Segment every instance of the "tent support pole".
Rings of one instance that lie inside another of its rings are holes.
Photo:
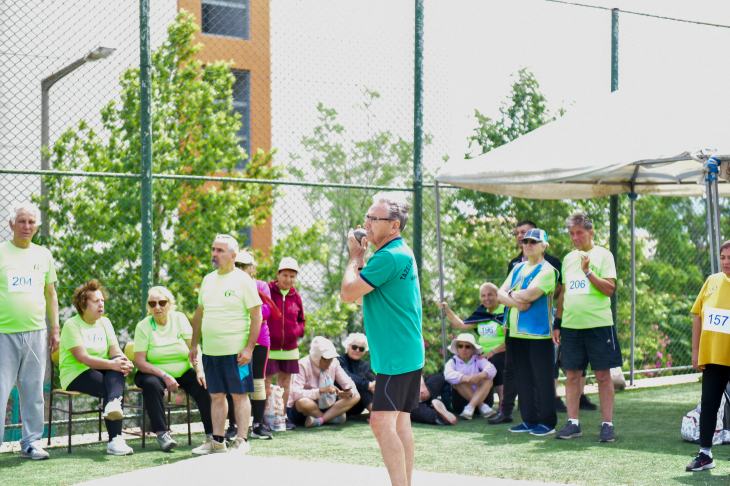
[[[440,208],[439,184],[436,180],[434,184],[435,207],[436,213],[437,249],[439,277],[439,296],[440,302],[443,302],[445,298],[444,289],[444,273],[443,264],[442,241],[441,219]],[[441,325],[442,347],[443,352],[444,366],[447,360],[447,344],[445,318],[445,310],[441,309],[440,313]]]
[[[630,361],[630,386],[634,386],[635,362],[635,348],[636,326],[636,265],[635,242],[635,203],[637,195],[633,193],[629,194],[630,202],[630,212],[631,236],[630,240],[631,252],[631,338]]]
[[[720,162],[716,158],[711,158],[709,162],[714,164],[711,169],[713,175],[711,183],[712,183],[712,188],[714,223],[714,229],[715,245],[716,251],[714,257],[716,261],[717,272],[722,271],[719,261],[720,246],[722,245],[722,241],[720,217],[720,213],[718,180],[719,166]]]
[[[718,165],[716,159],[711,158],[705,162],[704,168],[706,187],[706,203],[707,221],[709,245],[711,270],[712,275],[720,271],[718,264],[719,242],[719,223],[716,228],[716,224],[719,220],[719,214],[714,214],[719,211],[719,206],[716,202],[717,181]]]

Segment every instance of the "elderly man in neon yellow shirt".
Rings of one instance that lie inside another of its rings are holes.
[[[0,243],[0,402],[4,407],[16,382],[20,400],[20,415],[23,425],[20,443],[22,457],[38,460],[50,457],[36,442],[42,437],[44,429],[43,413],[44,409],[43,384],[48,348],[58,350],[60,333],[58,302],[54,284],[57,280],[52,256],[48,250],[31,242],[40,225],[40,210],[29,202],[11,204],[8,208],[8,221],[13,234],[12,240]],[[4,419],[0,424],[0,446],[4,436]],[[46,315],[51,320],[51,332],[47,334]]]
[[[247,393],[255,391],[251,365],[252,354],[262,325],[261,300],[254,280],[245,272],[237,271],[234,264],[239,247],[237,240],[230,235],[217,235],[211,250],[211,263],[215,270],[204,278],[199,292],[198,307],[193,319],[193,333],[189,357],[191,363],[196,367],[198,362],[198,345],[202,337],[203,366],[205,370],[207,385],[212,401],[211,411],[213,427],[213,437],[207,439],[202,446],[193,450],[194,455],[227,452],[224,435],[228,406],[225,394],[230,394],[233,398],[238,427],[238,436],[232,441],[230,450],[245,454],[251,450],[247,437],[251,408]]]

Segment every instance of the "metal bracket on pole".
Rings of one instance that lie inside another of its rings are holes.
[[[443,264],[442,241],[442,237],[440,211],[440,206],[439,185],[436,181],[434,185],[435,209],[437,238],[437,252],[439,276],[439,296],[440,302],[443,302],[445,297],[444,288],[444,273]],[[443,356],[444,360],[444,367],[447,360],[447,344],[445,318],[445,310],[441,309],[440,313]]]

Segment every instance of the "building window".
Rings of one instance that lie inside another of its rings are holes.
[[[244,149],[249,157],[251,157],[251,95],[250,71],[244,70],[232,70],[235,80],[233,86],[233,109],[241,115],[240,120],[242,125],[237,134],[241,145]],[[242,161],[241,167],[245,166],[245,161]]]
[[[202,31],[204,34],[237,38],[246,40],[250,39],[250,0],[202,0]]]

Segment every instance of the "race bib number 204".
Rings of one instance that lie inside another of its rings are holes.
[[[709,307],[704,310],[703,330],[726,333],[726,334],[730,334],[730,310]]]
[[[7,271],[7,278],[8,292],[31,292],[33,288],[34,279],[39,278],[33,272],[13,271]]]

